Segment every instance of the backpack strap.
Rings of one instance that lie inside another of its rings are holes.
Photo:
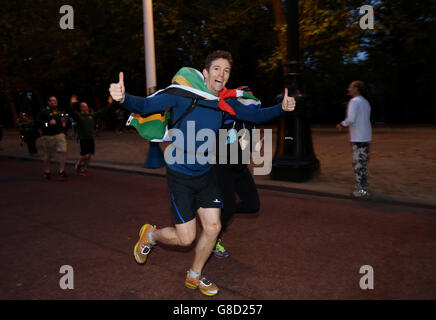
[[[194,97],[196,98],[192,98],[192,102],[191,103],[185,112],[181,115],[179,119],[177,119],[174,123],[172,120],[173,117],[171,117],[169,127],[174,128],[174,127],[179,128],[183,119],[189,114],[193,112],[193,111],[196,107],[199,99],[198,97]]]
[[[203,105],[200,103],[198,103],[200,99],[199,97],[193,97],[191,103],[184,113],[174,122],[172,121],[173,117],[173,113],[171,113],[171,115],[170,119],[168,123],[168,128],[173,128],[175,127],[179,129],[183,119],[189,114],[192,113],[197,106],[200,107],[210,109],[219,112],[221,112],[222,116],[222,121],[221,128],[224,120],[224,116],[225,112],[219,109],[211,107],[212,106]],[[208,152],[204,152],[204,156],[208,156]],[[188,151],[184,149],[184,153],[188,154]],[[171,112],[173,112],[172,110],[171,108]]]
[[[191,103],[184,113],[174,122],[172,121],[173,117],[172,115],[171,118],[169,122],[169,128],[175,128],[173,127],[180,128],[183,119],[189,114],[193,112],[196,107],[199,107],[213,110],[219,112],[221,112],[224,118],[224,112],[219,109],[215,108],[214,107],[205,105],[200,102],[201,98],[197,97],[193,97]]]

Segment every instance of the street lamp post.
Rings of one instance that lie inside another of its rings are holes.
[[[156,71],[155,58],[154,35],[153,15],[152,0],[143,0],[143,9],[144,31],[144,46],[145,60],[146,86],[146,94],[147,96],[155,92],[157,88],[156,83]],[[159,168],[165,166],[164,156],[160,148],[159,143],[154,142],[150,142],[149,150],[147,159],[144,165],[145,168]]]
[[[143,7],[144,29],[144,42],[145,64],[145,68],[147,88],[147,96],[155,92],[156,90],[156,70],[155,57],[154,34],[153,11],[152,4],[152,0],[143,0]]]
[[[277,135],[277,146],[275,155],[272,163],[271,178],[274,180],[280,180],[300,182],[307,181],[319,172],[319,162],[314,153],[310,126],[305,114],[304,101],[304,97],[301,91],[301,79],[299,53],[298,8],[298,0],[286,0],[288,10],[287,17],[288,24],[287,29],[288,38],[287,45],[287,49],[288,59],[284,76],[285,87],[287,87],[290,95],[295,96],[297,103],[295,111],[281,117],[279,128]]]

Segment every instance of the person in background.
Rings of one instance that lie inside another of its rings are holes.
[[[85,176],[89,176],[88,166],[91,158],[95,151],[95,143],[94,138],[96,119],[97,118],[103,115],[108,111],[107,107],[99,111],[95,112],[90,112],[89,105],[85,102],[80,102],[79,104],[80,112],[74,111],[76,110],[70,108],[68,112],[73,119],[76,123],[78,140],[79,140],[80,151],[80,155],[78,160],[75,166],[76,174]]]
[[[222,241],[222,236],[227,230],[227,226],[235,213],[254,214],[258,212],[260,207],[260,201],[256,185],[247,164],[243,163],[242,153],[247,150],[252,151],[252,130],[256,128],[253,123],[239,120],[232,116],[226,115],[222,128],[228,130],[228,135],[226,143],[227,150],[225,159],[220,155],[219,142],[217,138],[217,163],[214,167],[223,199],[223,207],[221,211],[221,221],[222,229],[213,251],[215,257],[220,258],[228,258],[231,254],[225,248]],[[237,163],[231,163],[230,156],[233,144],[237,144],[238,156]],[[247,102],[243,104],[248,108],[260,109],[260,104],[252,104]],[[247,86],[237,88],[241,90],[252,93]],[[262,142],[262,140],[257,142],[256,147],[260,150]],[[244,134],[240,137],[236,136],[241,129]],[[238,196],[238,202],[236,196]]]
[[[348,128],[352,152],[352,165],[354,170],[356,185],[356,190],[352,192],[352,196],[358,198],[366,198],[370,196],[369,190],[368,173],[369,149],[372,136],[372,131],[370,119],[371,107],[368,101],[362,96],[366,90],[364,82],[357,80],[351,82],[347,90],[348,94],[351,98],[347,107],[347,115],[345,120],[344,120],[335,127],[340,131],[344,128]]]
[[[42,133],[41,137],[44,155],[44,170],[43,175],[44,179],[49,180],[51,179],[51,173],[50,169],[51,157],[55,152],[58,154],[59,166],[59,171],[58,176],[60,180],[64,180],[68,177],[65,171],[65,166],[67,150],[67,143],[65,135],[66,120],[58,110],[58,102],[56,96],[49,96],[47,102],[47,106],[38,113],[36,121],[37,127],[42,129]]]
[[[36,140],[40,136],[34,121],[31,116],[25,113],[21,113],[18,122],[18,127],[20,134],[21,139],[20,142],[21,147],[25,142],[27,145],[28,151],[31,156],[37,153]]]

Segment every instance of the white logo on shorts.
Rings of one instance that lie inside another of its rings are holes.
[[[212,202],[216,203],[220,203],[222,202],[218,199],[216,199]]]

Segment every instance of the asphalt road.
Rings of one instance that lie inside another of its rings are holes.
[[[220,287],[220,294],[211,298],[184,287],[184,277],[193,257],[193,247],[181,248],[156,246],[144,267],[135,263],[132,252],[140,227],[147,222],[161,227],[171,224],[167,184],[164,178],[93,169],[90,177],[74,176],[69,166],[70,178],[66,181],[42,181],[42,162],[0,159],[0,299],[169,299],[200,300],[267,299],[282,300],[305,299],[436,299],[436,210],[403,207],[370,202],[335,199],[264,190],[260,190],[261,210],[257,215],[237,215],[223,238],[224,244],[233,256],[223,261],[212,256],[203,272]],[[68,283],[74,289],[62,289],[59,283],[65,283],[66,275],[74,277]],[[360,283],[371,284],[371,274],[374,288],[363,290]],[[70,266],[69,271],[60,274],[61,266]],[[362,266],[371,266],[363,273],[359,272]]]

